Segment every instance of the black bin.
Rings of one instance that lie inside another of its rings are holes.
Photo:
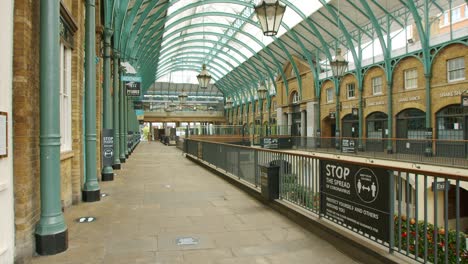
[[[264,164],[260,165],[260,169],[261,193],[265,200],[269,201],[280,198],[279,197],[279,169],[280,167],[276,165]]]

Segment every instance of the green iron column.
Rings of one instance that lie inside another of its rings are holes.
[[[84,202],[94,202],[100,200],[100,190],[97,178],[97,153],[96,144],[97,140],[96,129],[96,65],[95,60],[96,56],[95,45],[95,0],[87,0],[86,5],[85,43],[85,115],[86,129],[85,133],[86,155],[86,180],[83,187],[82,198]]]
[[[363,100],[363,89],[360,89],[359,93],[358,112],[359,125],[358,132],[358,150],[362,152],[364,149],[363,136],[364,138],[363,131],[363,124],[364,120],[363,115],[363,105],[364,107]],[[362,86],[361,82],[360,85]]]
[[[387,91],[388,97],[387,95],[388,100],[387,102],[388,106],[387,111],[388,111],[387,132],[388,130],[387,137],[387,153],[392,155],[393,151],[393,83],[391,78],[387,78]]]
[[[130,154],[129,151],[128,143],[129,125],[128,127],[129,107],[128,109],[129,99],[128,97],[125,93],[124,112],[124,124],[125,142],[125,155],[126,159],[128,159]]]
[[[340,109],[341,111],[340,102],[340,79],[338,78],[334,78],[336,103],[335,125],[335,145],[336,149],[340,149]]]
[[[431,78],[431,74],[426,72],[425,77],[425,87],[426,103],[426,107],[425,120],[426,128],[425,137],[427,140],[425,151],[425,156],[431,156],[433,155],[432,144],[433,136],[432,119],[431,121],[432,112],[431,105],[432,105],[430,84]]]
[[[125,117],[124,106],[126,98],[125,96],[126,90],[123,83],[121,77],[119,81],[120,85],[120,91],[119,96],[120,94],[119,103],[119,117],[120,123],[119,121],[120,142],[119,154],[120,162],[124,164],[126,160],[125,151],[126,146],[125,145],[125,137],[126,139],[124,121]],[[124,72],[122,68],[120,68],[121,72],[121,76],[123,76]]]
[[[110,66],[111,38],[114,32],[109,28],[105,28],[104,33],[104,69],[103,92],[103,129],[112,129],[112,105],[110,91],[110,77],[111,73]],[[101,174],[102,181],[112,181],[114,177],[114,173],[112,168],[109,164],[108,166],[103,166]]]
[[[120,143],[119,120],[120,116],[119,109],[119,98],[121,87],[120,88],[119,67],[119,60],[120,54],[116,51],[114,51],[113,62],[113,88],[113,115],[114,137],[114,154],[113,169],[117,170],[121,169],[120,156],[119,157],[120,151],[119,152]]]
[[[68,247],[68,230],[62,213],[61,206],[60,155],[60,115],[59,96],[60,78],[60,74],[59,15],[59,9],[60,5],[58,0],[42,0],[40,3],[40,12],[41,16],[40,23],[40,124],[40,185],[41,213],[39,222],[36,227],[35,236],[36,252],[41,255],[52,255],[65,251]]]
[[[123,103],[124,109],[123,113],[124,115],[124,144],[125,158],[127,159],[129,158],[128,145],[128,96],[125,92],[124,95],[124,105]]]

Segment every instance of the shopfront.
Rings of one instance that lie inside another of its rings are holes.
[[[373,112],[367,116],[366,121],[366,150],[373,151],[384,151],[385,147],[385,139],[388,134],[388,117],[386,113],[380,112]]]
[[[396,148],[397,152],[401,153],[414,154],[424,154],[426,145],[425,137],[426,133],[425,122],[425,112],[414,108],[409,108],[411,109],[406,109],[397,114],[396,131]]]
[[[438,140],[436,142],[436,156],[458,157],[461,158],[467,157],[468,153],[468,130],[465,128],[468,123],[468,108],[464,108],[459,105],[449,105],[442,109],[436,113],[436,136]]]
[[[348,114],[342,118],[342,137],[349,138],[355,138],[359,137],[359,124],[358,115]]]

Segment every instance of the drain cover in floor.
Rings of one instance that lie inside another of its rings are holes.
[[[197,245],[199,242],[199,240],[195,238],[189,237],[181,237],[176,239],[176,245],[180,246],[189,245]]]

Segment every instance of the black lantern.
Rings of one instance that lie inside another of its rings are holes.
[[[468,91],[465,91],[461,96],[461,107],[466,108],[468,108]]]
[[[185,104],[188,97],[187,92],[186,94],[184,90],[181,91],[183,92],[178,95],[180,103],[183,104]]]
[[[347,62],[344,57],[341,54],[341,49],[338,48],[336,52],[336,55],[334,60],[330,62],[330,65],[332,69],[333,76],[338,78],[342,77],[347,68],[348,64],[348,60]]]
[[[233,104],[233,102],[231,98],[229,96],[226,101],[226,109],[231,109]]]
[[[198,83],[199,81],[200,88],[205,89],[207,88],[209,83],[211,79],[211,76],[206,69],[206,64],[203,64],[202,66],[202,70],[198,76],[197,74]]]
[[[266,99],[268,90],[267,89],[263,84],[261,84],[258,89],[257,92],[258,98],[262,100]]]
[[[261,0],[259,4],[255,8],[255,12],[262,29],[264,36],[275,36],[278,31],[283,17],[285,12],[286,6],[282,4],[280,4],[278,0]]]

